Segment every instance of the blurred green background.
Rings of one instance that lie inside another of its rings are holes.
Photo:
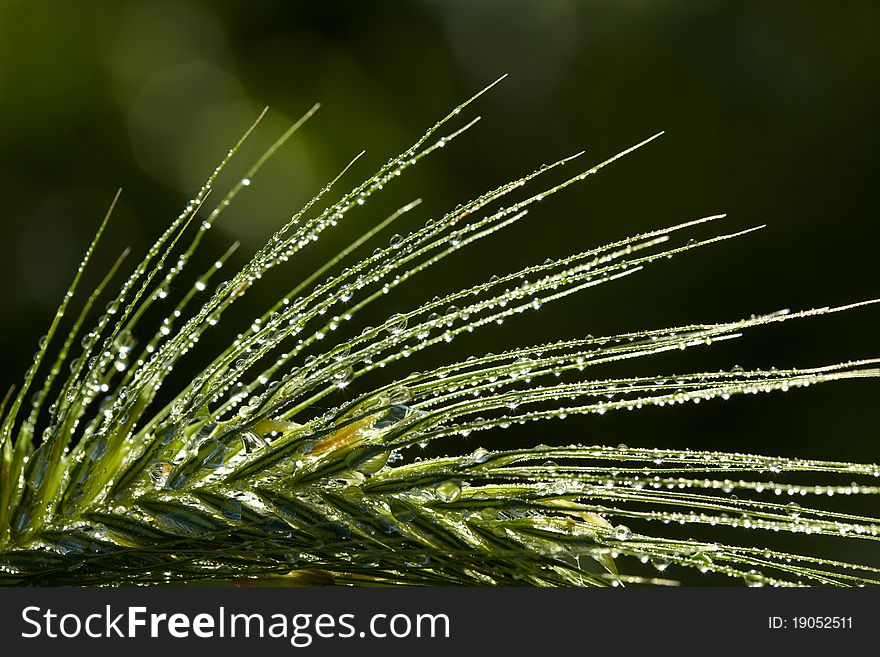
[[[126,244],[141,254],[265,104],[271,109],[256,138],[232,168],[229,180],[316,100],[324,107],[245,192],[210,237],[206,259],[240,239],[239,263],[362,148],[368,151],[345,180],[354,185],[455,105],[504,72],[511,76],[468,112],[484,117],[477,127],[404,178],[291,266],[250,293],[241,322],[272,301],[279,290],[393,208],[419,196],[425,199],[409,228],[543,162],[587,148],[584,164],[594,163],[662,129],[664,138],[539,207],[518,226],[451,260],[400,292],[401,310],[454,287],[638,232],[709,214],[728,212],[725,222],[693,236],[767,223],[760,233],[658,264],[642,274],[585,293],[450,346],[438,359],[512,344],[702,321],[730,320],[766,311],[846,303],[880,296],[876,201],[880,169],[878,3],[690,0],[421,0],[376,2],[0,1],[0,263],[4,386],[18,381],[116,187],[125,192],[98,263],[105,268]],[[878,461],[877,382],[824,385],[801,391],[546,425],[530,442],[580,441],[729,450]],[[735,366],[809,366],[880,354],[876,340],[880,309],[868,309],[753,331],[741,340],[628,365],[623,369],[647,374]],[[366,324],[385,318],[389,309],[379,307]]]

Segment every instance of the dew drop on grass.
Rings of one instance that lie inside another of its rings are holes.
[[[461,487],[456,481],[447,481],[436,485],[434,489],[435,497],[439,500],[446,503],[455,501],[461,496]]]
[[[482,447],[479,447],[473,451],[471,455],[471,459],[472,463],[476,464],[480,464],[484,463],[489,459],[491,455],[489,451]]]
[[[350,367],[346,367],[334,373],[333,377],[335,381],[335,385],[339,388],[344,388],[350,384],[354,377],[354,370]]]
[[[377,429],[386,429],[395,425],[408,416],[413,411],[408,407],[401,404],[394,404],[388,408],[386,412],[378,419],[373,423],[372,428]]]
[[[416,518],[417,514],[416,510],[411,506],[392,499],[388,501],[391,513],[396,520],[406,523],[412,522]]]
[[[398,313],[389,317],[386,323],[386,328],[390,334],[397,335],[403,332],[407,328],[408,322],[406,316]]]
[[[187,476],[183,472],[179,472],[172,476],[174,477],[169,477],[166,481],[164,485],[164,489],[169,490],[176,490],[180,488],[187,482]]]
[[[24,533],[26,529],[30,526],[31,518],[30,514],[25,510],[21,510],[18,514],[14,525],[16,529],[19,534]]]
[[[255,433],[251,431],[245,431],[241,433],[240,438],[246,453],[250,453],[267,446],[268,444],[266,440]]]
[[[227,447],[218,440],[212,439],[208,444],[208,452],[202,460],[202,464],[206,467],[214,469],[221,467],[224,463],[227,451]]]
[[[661,572],[666,570],[670,564],[668,560],[662,557],[654,557],[649,560],[654,568]]]
[[[364,474],[373,474],[383,468],[388,460],[389,452],[386,446],[382,445],[369,445],[356,448],[350,452],[346,459],[346,464],[353,469]]]
[[[388,396],[389,404],[404,404],[412,399],[412,394],[410,390],[403,386],[398,386],[389,391]]]
[[[164,487],[167,481],[167,479],[173,468],[173,465],[168,461],[162,459],[151,464],[147,469],[147,474],[151,482],[158,487]]]

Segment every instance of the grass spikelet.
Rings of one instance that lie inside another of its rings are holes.
[[[289,128],[209,210],[218,176],[260,121],[251,126],[199,191],[119,286],[102,315],[94,311],[124,265],[126,251],[89,295],[68,328],[60,328],[116,202],[102,223],[20,387],[5,396],[0,413],[0,584],[105,585],[213,581],[281,585],[344,584],[598,586],[633,584],[675,585],[692,571],[751,585],[877,584],[879,568],[836,558],[832,543],[879,540],[880,520],[827,504],[831,497],[880,494],[880,466],[747,454],[566,443],[545,420],[723,399],[880,375],[880,359],[868,359],[791,369],[726,370],[616,377],[595,367],[686,349],[701,349],[765,326],[852,310],[874,301],[604,336],[587,336],[452,358],[437,368],[382,378],[382,369],[476,331],[492,330],[526,312],[640,272],[660,262],[758,230],[721,231],[709,239],[689,239],[695,226],[720,222],[723,215],[700,218],[497,275],[414,307],[400,306],[377,326],[363,326],[365,310],[404,283],[527,216],[537,202],[578,184],[660,136],[654,135],[599,164],[579,165],[582,152],[537,168],[401,235],[386,236],[395,221],[420,209],[418,198],[376,222],[300,281],[197,369],[185,358],[269,270],[287,263],[421,161],[453,142],[477,123],[460,117],[492,84],[442,118],[410,147],[319,211],[359,155],[274,233],[236,273],[224,274],[239,244],[232,244],[205,272],[191,272],[192,255],[238,193],[259,176],[262,165],[317,112],[317,104]],[[501,430],[528,423],[534,427],[536,447],[505,450]],[[561,183],[545,184],[546,173],[574,169]],[[367,376],[366,390],[343,397],[337,394]],[[787,534],[799,537],[797,554],[776,541]],[[184,385],[168,381],[178,364],[187,371]],[[485,447],[462,449],[463,437],[480,437]],[[421,457],[420,448],[430,445],[446,456]],[[173,305],[167,300],[172,285],[185,291]]]

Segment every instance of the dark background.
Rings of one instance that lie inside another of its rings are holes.
[[[452,259],[399,292],[398,302],[407,309],[442,291],[639,232],[718,212],[730,213],[724,223],[698,230],[695,237],[767,223],[760,233],[685,255],[617,283],[600,287],[450,346],[440,360],[508,345],[701,321],[724,321],[778,309],[832,305],[880,297],[877,269],[877,177],[880,172],[878,2],[479,0],[421,0],[385,2],[43,2],[0,0],[0,299],[4,386],[18,381],[116,187],[125,193],[88,285],[126,244],[142,254],[265,104],[272,110],[228,179],[316,100],[324,107],[226,214],[205,248],[208,263],[235,238],[245,243],[233,262],[238,264],[363,147],[368,151],[346,180],[354,184],[413,141],[437,118],[503,72],[511,76],[468,112],[484,116],[477,128],[421,165],[326,238],[326,242],[250,293],[246,308],[261,309],[291,282],[394,207],[420,196],[426,201],[403,228],[412,228],[489,188],[584,147],[592,164],[662,129],[664,138],[536,208],[523,223]],[[807,457],[877,461],[877,382],[859,381],[694,406],[574,419],[568,425],[530,426],[529,442],[580,442],[748,451]],[[870,308],[753,331],[737,342],[644,360],[617,370],[646,374],[732,367],[811,366],[876,355],[879,308]],[[364,325],[384,319],[389,310],[380,306]]]

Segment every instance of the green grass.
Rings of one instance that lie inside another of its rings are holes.
[[[541,176],[550,170],[577,167],[579,153],[488,192],[405,235],[392,234],[392,223],[418,206],[417,200],[388,216],[283,295],[199,370],[185,358],[269,270],[286,263],[428,155],[448,144],[474,124],[459,117],[489,86],[434,125],[415,144],[335,202],[324,201],[347,168],[272,236],[237,273],[224,276],[234,245],[203,273],[190,274],[191,257],[230,202],[258,175],[263,164],[318,108],[309,111],[209,210],[206,203],[219,174],[257,124],[249,130],[99,312],[127,252],[85,298],[74,320],[66,319],[84,270],[111,215],[109,211],[16,394],[8,395],[0,413],[0,583],[98,585],[212,581],[292,584],[537,585],[675,584],[693,571],[759,585],[857,585],[878,582],[878,568],[834,559],[852,541],[877,541],[878,520],[828,506],[828,497],[877,495],[878,465],[804,460],[759,455],[598,445],[537,446],[527,449],[462,449],[462,436],[483,437],[486,446],[504,446],[502,429],[538,421],[717,399],[879,375],[876,359],[806,369],[712,371],[658,376],[597,378],[594,366],[684,349],[699,349],[761,326],[854,309],[856,304],[600,337],[588,336],[455,360],[429,371],[411,371],[328,409],[353,381],[470,332],[496,327],[530,310],[642,271],[656,262],[745,234],[743,230],[702,240],[689,239],[691,229],[722,217],[706,217],[505,273],[413,308],[401,307],[378,326],[363,326],[364,309],[379,299],[393,299],[395,288],[521,218],[538,202],[592,176],[603,167],[653,140],[654,136],[597,165],[576,169],[564,183],[542,187]],[[187,384],[170,389],[163,387],[180,360]],[[797,535],[797,554],[776,547],[775,536]],[[423,458],[417,454],[429,444],[448,456]],[[187,290],[171,308],[171,285]],[[150,317],[161,310],[165,318],[152,326]],[[547,432],[534,424],[537,444]]]

